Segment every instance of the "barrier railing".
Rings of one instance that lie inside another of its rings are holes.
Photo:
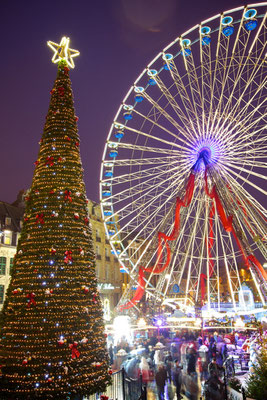
[[[129,377],[123,367],[121,370],[113,373],[112,376],[112,381],[111,385],[107,387],[107,389],[104,393],[94,394],[84,398],[84,400],[101,400],[101,395],[103,400],[105,395],[109,400],[147,400],[146,389],[142,382],[142,376],[136,379]]]

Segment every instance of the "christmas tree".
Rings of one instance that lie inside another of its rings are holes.
[[[110,380],[101,305],[95,274],[95,262],[90,223],[88,218],[87,203],[79,148],[80,142],[78,133],[68,66],[73,67],[73,57],[80,53],[69,48],[69,38],[63,38],[60,44],[49,42],[50,47],[55,51],[53,61],[58,63],[58,74],[52,90],[50,103],[31,187],[25,198],[26,206],[23,227],[14,263],[13,273],[1,317],[1,333],[0,362],[2,370],[0,381],[0,399],[80,399],[85,395],[103,391]]]

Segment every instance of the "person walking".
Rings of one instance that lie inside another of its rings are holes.
[[[193,347],[191,347],[187,356],[187,371],[188,375],[195,376],[196,374],[196,363],[197,359],[196,357],[196,353]]]
[[[213,376],[215,375],[219,377],[221,368],[220,367],[217,363],[216,360],[215,356],[209,364],[208,367],[208,371],[210,376],[213,375]]]
[[[176,389],[176,392],[177,400],[180,400],[181,398],[181,393],[182,375],[182,368],[179,363],[179,360],[175,360],[174,363],[174,367],[172,371],[172,380],[174,385]]]
[[[167,372],[163,364],[159,364],[158,369],[158,370],[155,375],[155,379],[157,388],[158,396],[158,400],[164,400],[164,391],[165,385],[167,378]]]
[[[168,355],[165,358],[165,365],[169,382],[171,382],[171,370],[172,366],[173,358],[170,351],[169,353],[168,351]]]

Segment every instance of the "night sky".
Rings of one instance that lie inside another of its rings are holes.
[[[76,0],[16,1],[2,1],[0,26],[1,36],[1,105],[0,110],[1,132],[1,172],[0,201],[14,202],[20,189],[26,189],[30,187],[34,169],[34,162],[37,158],[39,147],[38,143],[41,137],[49,104],[50,92],[57,73],[57,68],[51,61],[53,53],[46,43],[49,40],[59,43],[63,35],[71,38],[70,48],[79,50],[81,54],[78,58],[74,59],[76,67],[70,74],[74,96],[75,113],[79,118],[78,127],[81,140],[81,151],[87,195],[92,200],[99,201],[99,191],[98,186],[102,154],[110,126],[122,100],[132,84],[148,63],[170,42],[187,30],[201,21],[221,12],[248,3],[241,0],[190,0],[186,1],[176,0]]]

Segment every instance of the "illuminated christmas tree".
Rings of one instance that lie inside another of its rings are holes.
[[[110,380],[101,304],[97,289],[95,273],[95,259],[90,225],[88,217],[87,204],[79,147],[80,143],[78,132],[68,67],[74,67],[73,60],[79,53],[69,48],[69,39],[63,38],[60,44],[49,42],[50,47],[55,51],[52,61],[58,62],[58,74],[51,93],[51,99],[43,134],[40,143],[40,150],[31,187],[25,198],[26,206],[23,227],[16,254],[11,282],[1,316],[1,335],[0,362],[2,369],[0,381],[0,399],[80,399],[85,395],[103,391]]]

